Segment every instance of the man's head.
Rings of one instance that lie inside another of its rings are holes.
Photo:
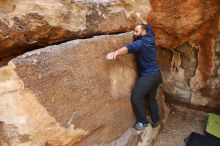
[[[134,31],[133,36],[134,40],[136,40],[141,37],[145,35],[147,35],[147,31],[145,25],[144,24],[140,24],[136,26]]]

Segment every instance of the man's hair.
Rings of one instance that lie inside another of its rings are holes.
[[[148,32],[145,24],[139,24],[143,30],[146,30],[144,31]]]

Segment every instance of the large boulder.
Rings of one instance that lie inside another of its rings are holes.
[[[52,46],[29,52],[17,57],[10,61],[8,66],[0,68],[0,76],[3,77],[0,81],[0,114],[1,128],[0,132],[2,137],[0,137],[1,144],[16,145],[72,145],[118,145],[122,146],[129,145],[149,145],[159,131],[160,127],[153,130],[151,125],[143,131],[139,132],[132,128],[135,120],[130,100],[131,90],[136,78],[136,69],[134,57],[130,55],[120,58],[115,61],[111,61],[104,59],[107,53],[123,46],[132,41],[131,33],[125,33],[125,34],[94,37],[90,39],[76,40],[58,45]],[[159,88],[157,96],[160,107],[160,112],[164,124],[168,111],[164,102],[163,91]]]
[[[113,33],[126,32],[130,30],[137,24],[135,12],[139,12],[145,17],[150,9],[150,5],[148,0],[141,0],[136,1],[132,0],[121,1],[109,0],[100,1],[76,0],[36,0],[0,0],[0,59],[9,57],[20,54],[23,52],[56,43],[59,43],[73,39],[89,37],[96,35]]]
[[[130,103],[130,92],[136,78],[136,72],[133,55],[113,61],[104,60],[106,53],[129,43],[132,38],[130,33],[96,37],[89,39],[77,40],[58,45],[60,43],[72,39],[83,38],[101,34],[118,33],[128,31],[138,23],[134,16],[135,12],[139,12],[145,17],[149,13],[147,20],[153,26],[156,38],[156,43],[158,47],[158,59],[164,79],[163,89],[167,100],[184,103],[204,109],[209,109],[216,112],[220,112],[220,102],[219,98],[220,90],[220,35],[220,0],[189,0],[185,1],[177,0],[155,0],[127,1],[115,1],[111,0],[97,1],[84,0],[78,1],[46,0],[21,0],[0,0],[0,59],[19,54],[25,51],[52,44],[56,45],[29,52],[10,61],[9,65],[1,68],[0,73],[0,99],[1,143],[11,145],[15,144],[28,145],[66,145],[148,145],[155,136],[159,129],[154,130],[150,127],[140,133],[131,128],[135,121]],[[159,103],[163,105],[163,93],[161,89],[158,94],[161,99]]]
[[[175,0],[169,0],[165,1],[161,0],[152,0],[150,1],[152,9],[149,14],[148,21],[153,25],[156,38],[156,42],[158,47],[158,57],[164,78],[164,87],[167,99],[170,99],[191,105],[195,105],[205,109],[213,109],[216,111],[220,111],[219,88],[218,86],[219,82],[218,70],[219,66],[218,47],[219,38],[218,34],[220,30],[219,24],[220,22],[220,0],[214,0],[209,1],[203,0],[189,0],[185,1]]]

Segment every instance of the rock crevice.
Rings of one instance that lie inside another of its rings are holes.
[[[6,0],[8,1],[0,1],[0,17],[1,15],[0,23],[0,59],[4,59],[1,64],[6,64],[7,60],[13,57],[10,56],[17,56],[29,50],[40,48],[53,44],[68,41],[73,39],[90,37],[96,35],[126,32],[132,29],[137,23],[135,16],[135,12],[141,12],[145,17],[150,9],[150,5],[148,0],[144,0],[135,2],[131,0],[127,1],[114,1],[110,0],[104,1],[59,1],[61,0],[49,1],[27,0],[23,1],[19,0],[13,1]]]

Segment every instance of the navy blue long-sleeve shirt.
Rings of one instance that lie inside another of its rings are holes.
[[[127,46],[128,50],[128,53],[135,53],[137,58],[137,63],[140,77],[149,75],[160,70],[156,60],[156,51],[155,40],[153,30],[151,25],[147,24],[146,26],[145,24],[148,33],[147,34],[147,35],[141,37],[133,42]]]

